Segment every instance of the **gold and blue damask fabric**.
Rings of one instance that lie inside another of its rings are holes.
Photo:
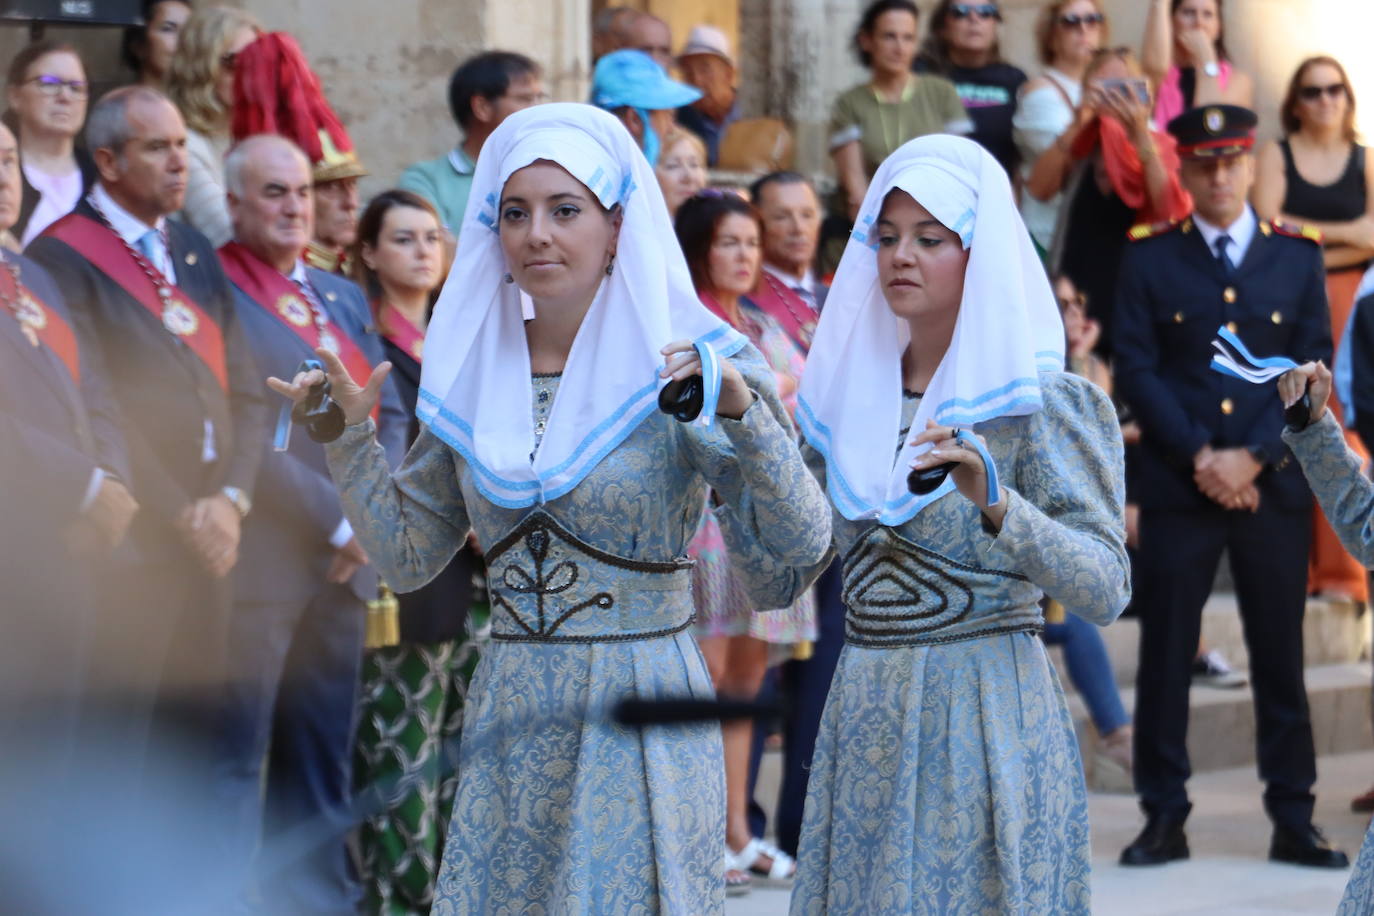
[[[985,529],[976,507],[955,492],[945,496],[896,530],[834,516],[835,543],[844,560],[846,638],[823,717],[812,766],[792,914],[1088,914],[1090,905],[1088,814],[1078,747],[1062,690],[1037,633],[1043,624],[1037,602],[1046,592],[1085,618],[1105,625],[1117,616],[1129,597],[1129,572],[1124,543],[1123,456],[1115,413],[1100,389],[1067,374],[1041,375],[1044,409],[1029,416],[1001,418],[979,425],[1007,492],[1008,508],[1000,534]],[[825,474],[822,457],[804,447],[814,472]],[[906,398],[902,422],[911,423],[918,401]]]
[[[1321,419],[1300,432],[1284,431],[1283,438],[1299,461],[1306,477],[1324,513],[1346,549],[1366,567],[1374,566],[1374,483],[1365,476],[1360,458],[1347,447],[1341,427],[1328,410]],[[1372,916],[1374,912],[1374,823],[1371,823],[1356,859],[1336,916]]]
[[[1374,916],[1374,822],[1367,831],[1359,853],[1353,867],[1339,907],[1336,916]]]
[[[533,508],[505,508],[483,499],[463,458],[425,429],[393,479],[370,441],[368,424],[350,428],[327,451],[351,523],[375,564],[397,589],[410,590],[444,567],[472,525],[486,552],[493,635],[474,676],[464,717],[457,793],[433,913],[708,914],[723,910],[724,792],[719,727],[705,724],[630,730],[612,722],[610,712],[623,698],[711,697],[710,677],[689,629],[693,613],[685,548],[695,531],[708,485],[720,495],[730,519],[730,550],[770,569],[812,567],[829,549],[829,510],[823,494],[801,460],[767,369],[751,347],[732,358],[759,397],[739,421],[720,419],[711,427],[687,426],[658,413],[645,420],[569,494]],[[535,391],[556,396],[558,379],[536,379]],[[550,405],[532,404],[536,417]]]
[[[1323,512],[1345,548],[1366,568],[1374,567],[1374,483],[1364,475],[1361,458],[1347,447],[1341,427],[1331,412],[1327,411],[1321,419],[1300,432],[1283,431],[1282,436],[1298,460]]]

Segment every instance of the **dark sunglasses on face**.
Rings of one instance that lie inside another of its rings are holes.
[[[1324,94],[1334,100],[1339,98],[1346,93],[1346,88],[1343,82],[1326,86],[1304,86],[1299,89],[1299,97],[1306,101],[1316,101]]]
[[[42,94],[50,96],[58,96],[64,87],[77,97],[83,97],[87,95],[88,85],[85,81],[75,80],[64,80],[56,75],[42,74],[25,82],[36,83],[39,90]]]
[[[1059,24],[1066,28],[1101,26],[1105,21],[1105,16],[1097,12],[1086,14],[1073,13],[1061,15],[1058,19]]]
[[[996,4],[989,3],[981,4],[955,3],[949,9],[950,15],[956,19],[964,19],[975,15],[980,18],[1001,21],[1000,12]]]

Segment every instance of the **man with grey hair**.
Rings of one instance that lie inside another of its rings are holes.
[[[351,769],[365,630],[365,602],[377,596],[378,579],[343,513],[339,492],[327,469],[324,446],[296,430],[263,458],[258,478],[259,509],[245,523],[228,644],[230,687],[226,698],[224,751],[215,796],[228,804],[226,870],[248,877],[255,848],[271,849],[276,835],[309,825],[330,830],[331,837],[285,870],[265,852],[262,893],[278,913],[354,914],[360,894],[349,865],[344,838],[354,824]],[[311,164],[299,148],[281,136],[260,135],[242,140],[226,158],[226,177],[234,240],[219,250],[234,291],[240,318],[263,373],[289,379],[318,348],[334,351],[352,371],[366,377],[386,357],[362,290],[349,280],[304,264],[315,215]],[[392,381],[386,380],[376,417],[377,437],[395,466],[404,454],[408,420]]]
[[[102,370],[83,374],[82,382],[105,377],[123,423],[130,491],[141,507],[128,533],[132,548],[117,553],[110,571],[101,628],[94,641],[91,691],[111,704],[99,719],[111,742],[129,754],[133,778],[158,755],[177,754],[192,790],[209,787],[213,721],[223,687],[223,652],[231,603],[230,573],[238,560],[240,521],[247,514],[270,419],[262,381],[236,316],[232,291],[210,243],[194,229],[166,218],[182,206],[187,177],[186,129],[176,108],[155,88],[127,87],[108,93],[91,109],[86,136],[100,176],[90,194],[31,244],[26,254],[52,274],[69,306],[83,359]]]

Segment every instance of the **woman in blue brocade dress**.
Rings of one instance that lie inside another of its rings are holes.
[[[821,318],[801,387],[797,417],[805,438],[804,453],[833,500],[834,546],[843,560],[846,638],[821,725],[806,805],[792,913],[1087,914],[1090,907],[1088,813],[1076,738],[1060,685],[1037,635],[1043,624],[1038,602],[1049,592],[1071,611],[1099,624],[1111,623],[1128,600],[1129,580],[1124,541],[1122,447],[1113,405],[1095,385],[1062,371],[1064,337],[1054,297],[1015,206],[1006,174],[989,154],[965,138],[925,137],[901,146],[875,175]],[[951,462],[956,467],[935,491],[918,497],[908,490],[908,471]]]
[[[1348,448],[1340,422],[1327,407],[1333,388],[1332,373],[1322,363],[1307,363],[1281,377],[1278,382],[1279,394],[1287,408],[1298,401],[1306,390],[1311,397],[1310,423],[1301,430],[1286,428],[1281,436],[1297,458],[1323,512],[1345,548],[1366,568],[1374,568],[1374,483],[1365,475],[1363,457]],[[1374,825],[1372,821],[1353,868],[1336,916],[1371,916],[1374,912]],[[1374,288],[1374,271],[1366,275],[1360,291]]]
[[[493,639],[473,678],[462,731],[457,792],[433,914],[710,914],[723,909],[724,805],[719,727],[713,723],[628,729],[611,720],[619,700],[712,696],[709,676],[690,631],[692,607],[685,548],[695,530],[708,486],[721,498],[720,515],[730,551],[754,565],[789,569],[817,564],[829,546],[829,514],[821,491],[801,460],[769,370],[753,347],[698,302],[649,165],[619,121],[589,106],[561,104],[535,107],[509,117],[482,148],[454,268],[429,324],[418,411],[424,427],[401,469],[389,475],[365,419],[383,370],[361,388],[328,356],[330,382],[350,424],[327,453],[349,517],[374,564],[399,591],[414,588],[445,567],[472,527],[486,551]],[[662,381],[701,372],[706,376],[706,404],[697,423],[683,424],[655,409]],[[293,399],[302,397],[314,374],[272,386]]]

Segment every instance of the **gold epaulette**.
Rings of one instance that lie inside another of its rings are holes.
[[[1169,232],[1179,226],[1180,221],[1162,221],[1150,224],[1139,224],[1132,227],[1128,232],[1128,238],[1131,242],[1135,242],[1154,237]]]
[[[1288,237],[1305,239],[1321,245],[1324,239],[1322,232],[1314,226],[1284,222],[1276,219],[1272,223],[1274,231]]]

